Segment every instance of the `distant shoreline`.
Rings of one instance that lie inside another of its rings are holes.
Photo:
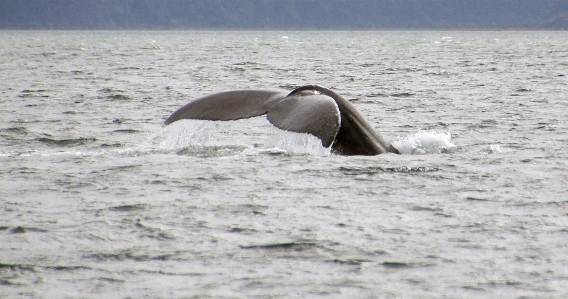
[[[189,31],[212,32],[433,32],[437,31],[442,32],[446,31],[449,32],[524,32],[557,32],[568,31],[568,29],[528,28],[513,28],[509,29],[495,28],[465,28],[467,29],[455,28],[427,29],[235,29],[209,28],[187,29],[44,29],[22,29],[0,28],[0,31],[82,31],[99,31],[103,32],[114,31],[129,31],[133,32],[142,31],[153,31],[174,32]]]
[[[0,30],[142,30],[213,31],[217,30],[234,31],[383,31],[441,31],[568,31],[568,1],[564,0],[352,0],[196,0],[189,1],[137,0],[84,0],[80,1],[66,0],[2,0],[0,4]]]

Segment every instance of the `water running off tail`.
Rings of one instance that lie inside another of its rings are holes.
[[[280,150],[290,153],[309,154],[319,156],[325,156],[330,154],[330,148],[324,148],[318,138],[309,134],[284,131],[268,125],[261,128],[254,134],[250,134],[248,138],[231,134],[231,122],[222,122],[195,120],[182,120],[162,128],[158,134],[151,141],[152,147],[162,150],[174,150],[189,147],[202,147],[210,143],[214,145],[246,145],[251,152],[255,151]],[[439,153],[456,146],[451,142],[451,134],[447,132],[421,130],[411,134],[393,143],[393,144],[402,154],[414,155]]]

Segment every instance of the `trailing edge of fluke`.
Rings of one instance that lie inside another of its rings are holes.
[[[255,117],[266,114],[269,122],[280,129],[300,133],[309,133],[319,138],[324,147],[331,147],[332,153],[343,155],[378,155],[384,153],[400,153],[374,129],[367,119],[347,100],[331,90],[315,85],[307,85],[296,89],[289,93],[281,91],[261,90],[240,90],[223,92],[205,96],[197,99],[187,104],[176,111],[163,123],[167,125],[181,119],[190,119],[224,121]]]

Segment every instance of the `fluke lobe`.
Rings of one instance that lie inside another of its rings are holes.
[[[187,104],[176,111],[163,123],[167,125],[181,119],[216,120],[224,121],[255,117],[266,114],[269,122],[280,129],[300,133],[309,133],[319,138],[325,148],[331,146],[332,153],[343,155],[378,155],[384,153],[400,153],[377,132],[363,115],[347,100],[331,90],[315,85],[307,85],[296,89],[289,93],[280,91],[260,90],[240,90],[217,93],[199,98]]]

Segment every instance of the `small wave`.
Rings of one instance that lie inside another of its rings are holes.
[[[17,226],[19,227],[12,228],[10,231],[10,233],[15,234],[21,234],[31,232],[39,232],[43,233],[48,232],[48,230],[40,228],[31,227]]]
[[[497,144],[491,144],[487,146],[482,152],[488,154],[501,153],[502,151],[501,146]]]
[[[96,261],[121,261],[130,260],[138,262],[151,261],[165,261],[174,258],[174,254],[163,253],[151,254],[134,250],[126,249],[128,250],[121,250],[113,252],[97,252],[83,255],[83,257],[88,259],[92,259]]]
[[[420,154],[439,153],[455,146],[450,140],[452,135],[448,132],[430,131],[420,131],[409,135],[405,138],[397,141],[393,143],[393,146],[399,150],[403,154]]]
[[[375,166],[367,167],[349,167],[341,166],[338,170],[344,173],[342,174],[349,175],[355,175],[353,176],[362,175],[374,175],[381,172],[394,173],[410,173],[408,174],[422,173],[439,171],[439,168],[425,167],[420,166],[418,167],[410,167],[406,166],[398,167],[373,167]]]
[[[225,145],[223,146],[220,145],[216,146],[191,146],[184,148],[177,153],[179,155],[201,157],[205,158],[210,157],[224,157],[236,155],[246,151],[250,148],[246,146],[234,145]]]
[[[109,206],[108,210],[122,212],[127,212],[139,210],[143,210],[147,208],[147,205],[145,204],[133,204],[129,205],[122,205],[110,207]]]
[[[68,147],[83,145],[87,143],[93,142],[98,141],[96,140],[98,139],[89,137],[90,138],[84,138],[84,137],[72,139],[55,139],[51,138],[41,137],[42,138],[37,138],[36,140],[49,146]]]
[[[277,250],[287,250],[300,251],[317,247],[318,243],[314,242],[306,241],[300,241],[296,242],[294,241],[292,242],[280,242],[260,244],[246,245],[240,245],[239,247],[243,249],[256,249]]]

